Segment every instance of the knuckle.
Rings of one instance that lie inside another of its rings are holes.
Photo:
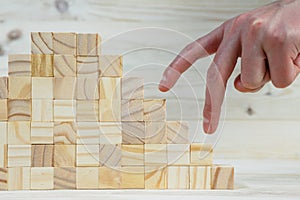
[[[269,28],[265,36],[266,41],[272,45],[272,46],[275,45],[280,45],[280,46],[286,43],[287,37],[287,36],[286,32],[282,31],[281,29],[275,28],[276,29]]]
[[[249,32],[251,33],[255,33],[255,34],[260,32],[266,28],[265,23],[263,19],[254,15],[250,15],[252,16],[249,16],[248,20]]]

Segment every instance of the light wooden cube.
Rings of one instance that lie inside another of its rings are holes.
[[[91,33],[85,34],[87,33],[80,33],[78,34],[77,35],[77,55],[82,55],[86,56],[99,55],[100,53],[99,49],[100,51],[101,40],[100,35],[99,37],[97,33],[93,34]]]
[[[101,99],[114,100],[121,100],[121,80],[120,78],[102,77],[99,80],[99,87],[100,101]]]
[[[52,77],[54,76],[53,71],[53,55],[43,54],[32,54],[31,57],[31,71],[32,77]]]
[[[144,154],[145,160],[145,165],[156,165],[166,166],[168,162],[167,159],[167,145],[165,144],[145,144],[144,146],[144,150],[145,156]]]
[[[0,145],[7,144],[8,144],[8,122],[0,122]]]
[[[167,144],[167,151],[168,161],[168,165],[179,165],[177,166],[184,165],[189,165],[190,163],[190,145],[188,144]]]
[[[76,166],[81,167],[97,167],[100,165],[99,162],[99,145],[77,145],[76,148]]]
[[[98,189],[99,185],[99,176],[98,171],[100,170],[96,167],[77,167],[76,170],[76,188],[79,189]]]
[[[122,100],[122,113],[121,117],[122,121],[144,121],[144,113],[143,100],[138,100],[132,99],[130,100]]]
[[[53,138],[54,136],[53,131],[54,123],[52,122],[31,122],[31,143],[34,144],[53,144]]]
[[[120,168],[115,168],[107,167],[103,166],[105,167],[99,167],[99,188],[102,189],[120,189],[121,187],[121,173]]]
[[[54,99],[57,100],[72,100],[76,99],[76,81],[77,81],[76,77],[65,77],[63,78],[54,78]]]
[[[54,110],[53,100],[41,99],[32,99],[32,121],[39,122],[52,122],[53,120],[53,108]]]
[[[145,122],[145,143],[148,144],[165,144],[167,143],[166,134],[166,127],[165,122],[152,122],[149,121]]]
[[[99,107],[98,109],[99,104],[98,101],[87,101],[77,100],[77,106],[76,110],[77,116],[77,121],[80,122],[94,122],[99,121]]]
[[[98,78],[99,74],[99,57],[97,56],[77,56],[77,76],[80,77],[89,77]]]
[[[122,145],[122,152],[121,165],[124,166],[143,166],[145,161],[144,154],[144,145]]]
[[[121,167],[121,162],[122,152],[121,145],[115,144],[100,144],[100,148],[99,155],[100,166],[103,166],[111,168]]]
[[[75,167],[76,161],[76,146],[74,145],[54,145],[54,167]]]
[[[76,144],[100,144],[100,136],[99,123],[97,122],[78,122],[77,125],[78,130],[77,131],[77,135],[78,135],[77,139]]]
[[[30,167],[31,165],[31,145],[8,145],[8,152],[7,156],[8,162],[8,167]]]
[[[31,171],[30,167],[17,167],[15,168],[8,168],[8,189],[9,191],[18,190],[30,190],[30,185]]]
[[[190,154],[191,160],[191,164],[202,165],[212,165],[213,161],[213,149],[211,144],[201,144],[199,144],[195,143],[191,144],[191,156]]]
[[[8,127],[7,131],[8,135],[7,140],[8,138],[8,144],[12,145],[16,145],[31,144],[31,126],[29,121],[15,121],[13,122],[8,122]]]
[[[123,77],[122,80],[122,99],[144,99],[144,80],[143,78],[135,77]]]
[[[53,95],[53,89],[54,81],[52,77],[33,77],[32,80],[32,99],[45,99],[52,100],[54,96]]]
[[[74,167],[62,167],[58,168],[54,168],[54,188],[55,190],[70,189],[76,189],[76,168]]]
[[[120,55],[102,55],[98,57],[100,58],[99,59],[100,65],[99,63],[100,71],[100,76],[105,77],[122,77],[123,71],[123,57]]]
[[[9,84],[8,82],[9,88],[9,99],[31,99],[31,77],[17,77],[11,76],[13,77],[9,77]]]
[[[31,53],[34,54],[53,54],[53,42],[52,33],[50,32],[32,32],[31,35]]]
[[[54,55],[53,59],[54,69],[54,77],[58,78],[69,77],[76,77],[77,66],[76,57],[75,55]]]
[[[0,181],[1,179],[0,184],[0,191],[7,191],[8,187],[7,180],[8,182],[8,172],[7,168],[0,168]]]
[[[168,166],[168,189],[189,189],[190,184],[189,175],[189,167],[187,166]]]
[[[122,142],[122,126],[120,122],[100,122],[100,144],[121,144]]]
[[[29,100],[9,100],[8,103],[8,121],[30,121],[31,119],[31,101]]]
[[[76,48],[77,44],[76,43],[77,37],[75,33],[74,33],[68,32],[70,33],[53,33],[53,53],[56,54],[72,55],[76,55]]]
[[[190,166],[190,189],[211,189],[211,167],[207,166]]]
[[[189,132],[189,127],[188,122],[180,121],[167,121],[166,124],[166,129],[167,143],[170,144],[188,144],[190,143]]]
[[[100,99],[99,102],[99,120],[102,122],[116,122],[121,121],[121,101],[119,100]]]
[[[8,145],[6,144],[0,144],[0,168],[6,168],[8,165]]]
[[[31,148],[32,152],[31,153],[31,166],[34,167],[53,167],[53,163],[54,147],[53,145],[32,145]]]
[[[145,170],[144,166],[132,166],[130,167],[122,167],[121,170],[121,188],[124,189],[144,189],[145,187]]]
[[[77,136],[77,126],[75,122],[55,122],[54,125],[54,143],[57,144],[76,144]]]
[[[211,189],[223,190],[221,189],[234,189],[234,167],[230,166],[214,165],[212,168],[212,177],[211,184],[212,182]]]
[[[145,123],[143,122],[122,122],[122,144],[144,144],[145,142]]]
[[[78,77],[77,80],[77,100],[98,100],[99,98],[99,97],[98,78],[94,77]]]
[[[145,99],[143,103],[144,107],[144,121],[165,121],[166,119],[166,100],[164,99]]]
[[[0,99],[7,99],[8,97],[8,77],[0,77]]]
[[[76,121],[76,101],[72,100],[54,100],[54,121],[59,122],[69,122]]]
[[[54,168],[50,167],[33,167],[35,168],[31,168],[31,189],[34,190],[50,190],[54,189]]]
[[[0,99],[0,121],[7,121],[8,119],[8,104],[7,99]]]
[[[8,74],[10,77],[15,76],[27,77],[31,77],[31,55],[29,54],[18,54],[16,55],[8,55]]]
[[[167,189],[167,167],[163,166],[159,165],[161,166],[145,166],[145,189],[151,189],[149,190],[158,189]]]

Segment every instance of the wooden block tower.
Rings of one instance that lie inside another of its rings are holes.
[[[0,190],[28,190],[81,189],[232,189],[234,172],[233,166],[212,165],[212,146],[208,144],[192,143],[189,138],[189,128],[187,122],[179,121],[166,121],[166,99],[144,99],[143,79],[138,77],[122,77],[123,64],[122,55],[101,55],[101,37],[97,34],[55,33],[37,32],[31,34],[31,55],[9,55],[8,77],[0,77]]]

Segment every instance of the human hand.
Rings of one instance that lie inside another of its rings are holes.
[[[205,133],[212,133],[216,131],[218,124],[227,83],[235,67],[238,58],[241,57],[241,71],[240,75],[236,77],[234,84],[236,89],[242,92],[255,92],[261,89],[267,82],[272,81],[273,85],[278,88],[284,88],[289,86],[296,78],[300,71],[300,0],[281,0],[238,16],[225,22],[220,26],[208,34],[187,45],[172,62],[165,71],[159,86],[160,91],[165,92],[172,88],[181,75],[197,60],[215,53],[214,59],[208,70],[207,74],[205,103],[203,113],[203,125]]]

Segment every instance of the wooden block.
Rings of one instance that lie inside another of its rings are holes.
[[[52,122],[32,122],[31,125],[31,143],[34,144],[53,144],[53,136],[54,138],[53,131],[54,123]]]
[[[31,189],[34,190],[50,190],[54,189],[54,168],[50,167],[33,167],[35,168],[31,168]]]
[[[54,188],[55,190],[68,189],[76,189],[76,168],[74,167],[62,167],[58,168],[54,168]]]
[[[149,121],[145,122],[145,143],[148,144],[165,144],[167,143],[166,136],[166,127],[165,122],[152,122]]]
[[[77,167],[76,170],[76,188],[79,189],[98,189],[99,185],[99,177],[98,173],[99,169],[96,167]]]
[[[7,144],[8,142],[8,127],[7,129],[8,125],[8,122],[0,122],[0,145]]]
[[[6,144],[0,144],[0,168],[6,168],[8,164],[8,145]]]
[[[59,122],[69,122],[76,121],[76,101],[72,100],[54,100],[54,121]]]
[[[121,166],[121,162],[122,152],[121,145],[115,144],[100,144],[100,148],[99,155],[100,166],[103,166],[111,168],[116,168]]]
[[[77,56],[77,76],[82,77],[89,77],[98,78],[99,74],[99,57],[97,56]]]
[[[189,127],[188,122],[180,121],[167,121],[166,124],[166,129],[167,143],[170,144],[188,144],[190,143],[189,134]]]
[[[166,119],[166,100],[164,99],[145,99],[143,103],[144,107],[144,121],[165,121]]]
[[[32,32],[31,35],[31,53],[34,54],[53,54],[53,44],[52,33],[50,32]]]
[[[31,144],[31,126],[29,121],[16,121],[12,122],[8,122],[8,127],[7,131],[8,135],[7,140],[8,138],[8,144],[13,145]]]
[[[120,122],[100,122],[100,144],[121,144],[122,142],[122,126]]]
[[[77,116],[77,121],[80,122],[92,122],[99,121],[99,107],[98,109],[99,104],[98,101],[93,101],[77,100],[77,106],[76,110]]]
[[[7,184],[8,178],[8,172],[7,168],[0,168],[0,191],[6,191],[8,188],[8,182]]]
[[[8,162],[8,167],[30,167],[31,165],[31,145],[8,145],[8,158],[7,156]]]
[[[32,145],[31,148],[31,166],[34,167],[53,167],[53,161],[54,149],[53,145]]]
[[[105,167],[105,166],[103,167],[99,167],[99,188],[102,189],[120,189],[121,187],[121,172],[119,168],[114,169],[110,167]]]
[[[51,100],[53,99],[53,95],[54,81],[52,77],[33,77],[32,80],[32,99],[46,99]]]
[[[100,76],[105,77],[122,77],[123,71],[123,57],[120,55],[100,55],[99,58]]]
[[[8,121],[30,121],[31,119],[31,101],[29,100],[9,100],[8,103]]]
[[[77,81],[76,77],[65,77],[63,78],[54,78],[54,99],[57,100],[72,100],[76,99],[76,81]]]
[[[8,97],[8,77],[0,77],[0,99],[7,99]]]
[[[69,77],[76,77],[77,65],[76,60],[76,56],[74,55],[54,55],[53,59],[54,69],[54,77],[58,78]]]
[[[167,167],[159,165],[160,166],[145,166],[145,189],[152,189],[150,190],[157,189],[167,189]]]
[[[207,166],[190,166],[190,189],[211,189],[211,167]]]
[[[86,55],[84,56],[99,55],[100,53],[99,48],[101,44],[101,39],[96,32],[96,34],[87,33],[89,34],[82,33],[78,33],[80,34],[77,34],[77,55]]]
[[[121,101],[119,100],[99,99],[99,120],[102,122],[116,122],[121,121]]]
[[[99,97],[98,78],[90,77],[78,77],[77,80],[77,100],[98,100],[99,98]]]
[[[75,55],[76,55],[76,34],[74,33],[70,33],[70,32],[68,33],[53,33],[53,53],[56,54]]]
[[[31,99],[31,77],[12,77],[14,76],[8,78],[9,82],[8,84],[9,86],[9,96],[8,94],[9,99]]]
[[[202,165],[212,165],[213,159],[213,149],[211,144],[200,144],[195,143],[191,144],[191,151],[190,149],[191,156],[190,154],[191,160],[191,164]]]
[[[55,122],[54,125],[54,143],[57,144],[76,144],[77,134],[77,126],[75,122]]]
[[[143,122],[122,122],[122,144],[144,144],[145,142],[145,123]]]
[[[100,144],[100,138],[99,123],[97,122],[78,122],[77,125],[78,130],[77,133],[78,137],[77,138],[76,144]]]
[[[99,80],[99,89],[100,99],[105,99],[110,100],[114,99],[115,100],[121,100],[121,79],[119,78],[101,77]]]
[[[123,77],[122,80],[122,99],[144,99],[144,81],[142,78],[136,77]]]
[[[75,167],[76,159],[76,149],[75,145],[54,145],[54,167]]]
[[[53,69],[53,55],[43,54],[32,54],[31,57],[31,71],[32,77],[52,77],[54,76]]]
[[[165,144],[145,144],[144,146],[144,150],[145,156],[144,154],[145,160],[145,165],[153,165],[158,166],[156,165],[165,166],[167,165],[167,145]]]
[[[8,73],[9,77],[16,76],[27,77],[31,77],[31,55],[29,54],[19,54],[17,55],[8,55]]]
[[[214,165],[212,168],[212,182],[211,189],[217,189],[219,190],[224,189],[234,189],[234,167],[230,166],[228,166]]]
[[[133,166],[131,167],[122,167],[121,170],[121,188],[124,189],[144,189],[145,187],[145,170],[144,166]]]
[[[145,159],[144,156],[144,145],[122,145],[122,152],[121,165],[124,166],[143,166],[144,164]]]
[[[53,120],[53,100],[41,99],[32,99],[32,121],[39,122],[52,122]]]
[[[189,167],[187,166],[168,166],[168,189],[189,189],[190,182],[189,179]]]
[[[18,167],[16,168],[8,168],[8,189],[9,191],[16,190],[30,190],[30,183],[31,171],[30,167]]]
[[[8,106],[7,99],[0,99],[0,121],[7,121],[8,119]]]
[[[122,121],[144,121],[144,113],[143,100],[137,100],[133,99],[131,100],[122,100],[122,113],[121,117]]]
[[[99,166],[99,145],[77,145],[76,148],[77,148],[76,155],[76,166],[81,167],[95,167]]]
[[[190,145],[188,144],[167,144],[167,151],[168,161],[168,165],[189,165],[190,163]]]

